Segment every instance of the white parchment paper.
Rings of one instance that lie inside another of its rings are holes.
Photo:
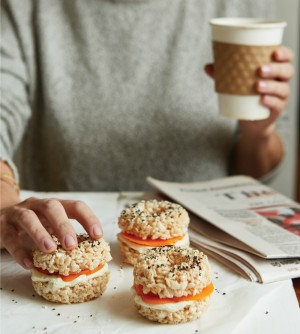
[[[290,280],[263,285],[250,282],[230,271],[222,265],[210,259],[213,274],[212,278],[215,288],[210,307],[201,319],[184,324],[176,325],[165,325],[152,322],[140,316],[134,308],[130,289],[133,282],[132,267],[123,263],[117,242],[116,235],[119,231],[117,224],[117,217],[125,204],[140,199],[140,193],[60,193],[56,194],[38,193],[22,191],[23,198],[33,195],[40,197],[55,197],[83,200],[92,208],[100,219],[104,230],[104,237],[110,243],[113,260],[109,262],[110,278],[106,291],[100,298],[86,303],[69,305],[50,303],[36,294],[32,287],[29,272],[17,265],[6,251],[1,251],[1,288],[0,293],[1,321],[0,326],[2,334],[35,333],[95,333],[104,334],[131,333],[151,334],[170,333],[178,334],[199,333],[240,333],[245,334],[249,333],[264,334],[299,333],[300,323],[300,314],[298,304],[292,284]],[[83,230],[79,223],[73,222],[78,232]]]

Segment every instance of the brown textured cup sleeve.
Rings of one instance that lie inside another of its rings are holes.
[[[255,85],[258,78],[258,71],[259,67],[270,62],[272,59],[272,53],[277,49],[279,45],[263,46],[255,46],[225,43],[213,41],[215,88],[216,92],[220,93],[238,95],[256,95],[258,94],[255,88]]]

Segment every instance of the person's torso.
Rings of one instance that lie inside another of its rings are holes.
[[[212,81],[203,71],[204,64],[211,61],[209,19],[218,14],[212,1],[185,0],[147,1],[37,1],[32,16],[34,31],[32,42],[36,50],[32,61],[28,60],[29,72],[32,77],[31,98],[33,113],[22,148],[27,153],[22,155],[21,170],[25,187],[40,190],[129,190],[146,188],[145,177],[149,175],[160,179],[186,182],[226,176],[235,123],[218,115],[216,100]]]

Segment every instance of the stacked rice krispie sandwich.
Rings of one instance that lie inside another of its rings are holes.
[[[178,204],[163,200],[144,200],[137,203],[130,205],[123,210],[119,216],[118,223],[121,231],[118,235],[119,246],[125,262],[134,265],[137,261],[139,255],[146,250],[156,247],[162,247],[168,245],[172,245],[185,247],[189,246],[189,238],[188,233],[189,217],[187,212],[183,207]]]
[[[182,323],[199,318],[208,307],[214,287],[211,281],[211,271],[207,256],[197,250],[192,249],[188,247],[165,246],[148,250],[140,255],[134,267],[134,284],[133,289],[134,303],[137,308],[139,313],[150,320],[170,324]]]
[[[36,292],[47,300],[60,303],[78,303],[88,301],[98,297],[103,294],[109,278],[108,263],[111,259],[110,248],[107,242],[103,239],[95,240],[91,240],[87,234],[78,235],[78,247],[69,251],[63,249],[57,238],[53,235],[53,239],[57,244],[57,248],[55,252],[48,254],[36,249],[33,252],[34,267],[31,278],[33,286]]]

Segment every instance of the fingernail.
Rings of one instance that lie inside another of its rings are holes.
[[[44,240],[44,247],[47,249],[45,250],[50,250],[56,247],[56,245],[52,239],[47,238],[45,239]]]
[[[67,248],[71,248],[75,246],[76,244],[76,242],[73,236],[69,235],[67,235],[64,240],[64,243]]]
[[[270,66],[266,65],[265,65],[261,67],[261,73],[264,75],[269,75],[271,72],[272,71]]]
[[[276,54],[276,58],[279,59],[284,59],[284,52],[283,51],[279,49],[280,50],[276,50],[275,52]]]
[[[258,83],[258,87],[259,91],[263,91],[264,92],[268,90],[268,86],[266,82],[264,81],[259,81]]]
[[[24,266],[29,269],[33,268],[33,264],[31,260],[27,258],[26,257],[23,261]]]
[[[93,233],[95,237],[101,237],[102,235],[102,231],[99,225],[94,225],[92,231],[93,229]]]

